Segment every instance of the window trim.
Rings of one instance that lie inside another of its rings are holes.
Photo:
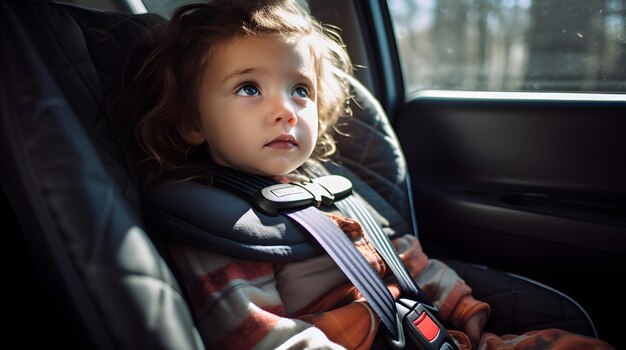
[[[453,100],[458,99],[481,100],[487,101],[492,100],[525,101],[566,101],[586,103],[587,102],[626,102],[626,94],[614,93],[592,93],[570,92],[532,92],[522,91],[518,92],[504,91],[479,91],[457,90],[444,90],[427,89],[415,91],[409,94],[407,100],[420,99],[444,99]]]
[[[386,1],[370,0],[366,2],[354,1],[355,7],[359,10],[362,21],[362,26],[367,32],[363,34],[363,39],[372,44],[369,51],[372,74],[376,83],[376,95],[393,125],[395,117],[400,107],[406,100],[406,93],[400,63],[399,53],[397,48],[389,10]]]

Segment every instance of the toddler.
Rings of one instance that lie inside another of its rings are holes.
[[[291,0],[216,0],[179,8],[173,15],[161,42],[151,53],[131,83],[131,87],[142,89],[142,98],[137,101],[132,127],[140,152],[140,172],[147,186],[166,181],[198,181],[211,184],[208,162],[258,175],[272,177],[286,182],[303,174],[303,166],[317,166],[336,150],[330,132],[340,116],[349,114],[349,84],[345,77],[351,74],[351,64],[337,32],[320,24]],[[249,261],[198,248],[171,237],[168,245],[175,267],[184,282],[197,326],[207,347],[218,349],[366,349],[383,346],[378,317],[329,256],[325,254],[306,260],[286,263]],[[598,348],[609,347],[600,341],[556,330],[548,330],[517,336],[499,337],[481,332],[490,312],[490,306],[473,298],[470,287],[451,269],[441,262],[427,257],[422,251],[418,241],[413,235],[397,235],[392,242],[409,272],[439,308],[441,319],[461,332],[450,331],[461,348],[502,349],[520,349],[545,343],[544,348],[565,348],[572,342]],[[395,299],[400,296],[400,290],[382,259],[363,235],[363,229],[358,222],[335,213],[326,213],[351,240],[385,282]]]

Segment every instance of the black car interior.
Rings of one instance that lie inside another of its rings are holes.
[[[204,347],[185,299],[184,293],[159,248],[159,240],[144,225],[136,177],[127,163],[112,120],[117,95],[137,60],[153,45],[167,20],[155,14],[134,15],[94,10],[66,4],[41,1],[7,1],[0,3],[0,33],[2,49],[0,59],[1,172],[2,190],[0,201],[7,226],[6,254],[2,261],[8,276],[4,289],[7,315],[12,323],[10,336],[26,344],[45,343],[62,345],[69,348],[141,348],[200,349]],[[424,232],[436,225],[435,218],[441,219],[438,209],[423,205],[422,198],[439,194],[421,188],[414,208],[409,173],[425,173],[403,157],[427,157],[435,175],[454,173],[449,163],[441,163],[432,155],[422,152],[437,135],[424,129],[422,134],[410,136],[399,132],[400,139],[412,137],[425,141],[403,141],[412,147],[401,146],[383,107],[363,86],[355,86],[356,100],[354,117],[342,127],[350,136],[338,135],[339,162],[397,208],[397,213],[415,232],[419,223],[420,239],[429,241]],[[555,326],[591,336],[597,336],[593,322],[576,302],[558,291],[520,276],[457,260],[448,261],[474,288],[475,296],[493,304],[493,314],[486,328],[497,333],[526,331],[538,326]],[[516,318],[514,309],[497,309],[494,305],[513,305],[517,308],[542,308],[541,303],[561,305],[569,316],[566,320],[524,320]],[[506,194],[507,203],[543,210],[541,195],[512,192]],[[471,260],[456,244],[449,251],[434,241],[432,254]],[[404,118],[399,125],[409,131],[413,119],[435,131],[442,118],[427,120]],[[496,290],[503,285],[515,285],[524,297],[516,304],[509,299],[516,297]],[[487,197],[473,190],[455,194]],[[581,244],[605,244],[580,237]],[[619,254],[621,247],[601,247]],[[441,207],[451,208],[455,206],[439,199]],[[448,108],[467,108],[462,101]],[[511,160],[511,171],[523,171],[527,168],[517,169]],[[415,107],[410,106],[399,112],[407,114]],[[619,179],[608,177],[609,185]],[[613,114],[609,107],[601,113]]]

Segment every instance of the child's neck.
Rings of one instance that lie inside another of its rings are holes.
[[[273,176],[273,178],[281,182],[282,183],[299,182],[308,181],[309,179],[308,177],[304,175],[300,169],[298,168],[290,173],[282,175]]]

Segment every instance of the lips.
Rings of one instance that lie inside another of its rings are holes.
[[[279,149],[285,149],[285,150],[293,148],[298,146],[296,139],[291,135],[285,134],[277,137],[268,143],[263,146],[268,147]]]

